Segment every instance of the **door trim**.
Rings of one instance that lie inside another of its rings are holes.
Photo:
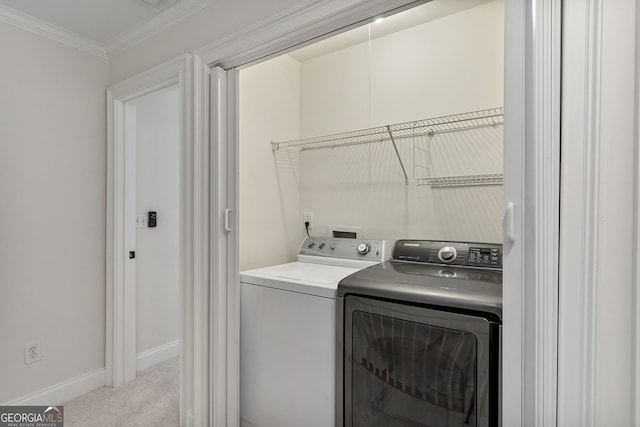
[[[180,100],[180,331],[180,425],[194,425],[193,402],[197,397],[193,391],[195,379],[207,376],[208,371],[199,372],[194,359],[208,357],[208,340],[206,334],[196,335],[203,325],[208,326],[208,311],[197,306],[197,291],[208,287],[208,281],[202,279],[202,272],[209,263],[199,243],[203,238],[202,223],[207,221],[207,196],[196,193],[194,184],[202,181],[203,169],[197,166],[201,161],[193,143],[193,126],[198,124],[192,113],[193,85],[192,55],[184,55],[107,88],[107,157],[106,268],[106,332],[105,355],[106,385],[119,386],[136,377],[135,322],[135,290],[126,287],[128,252],[136,249],[130,247],[131,230],[126,230],[125,209],[125,186],[132,186],[126,180],[127,168],[133,167],[125,140],[126,114],[131,101],[168,86],[178,85]]]
[[[636,71],[635,80],[636,84],[635,91],[635,133],[634,137],[636,150],[635,154],[634,163],[634,222],[633,249],[634,253],[633,268],[633,294],[634,298],[633,311],[634,320],[633,329],[633,355],[632,366],[634,371],[633,381],[632,422],[636,425],[640,425],[640,24],[640,7],[636,7],[636,54],[635,63]]]
[[[566,130],[563,135],[563,151],[567,159],[563,163],[563,191],[563,202],[561,255],[563,260],[560,276],[562,283],[560,297],[562,313],[559,335],[562,346],[559,353],[559,408],[558,419],[560,424],[571,422],[584,426],[593,426],[596,421],[596,352],[598,301],[600,233],[599,229],[601,204],[600,182],[601,122],[601,78],[603,26],[603,1],[599,0],[565,2],[565,61],[563,95],[563,121]]]

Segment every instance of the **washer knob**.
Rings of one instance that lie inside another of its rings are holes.
[[[357,250],[358,254],[363,255],[367,254],[370,250],[370,245],[366,243],[362,243],[357,246]]]
[[[438,258],[443,262],[451,262],[456,259],[457,253],[457,252],[455,248],[450,246],[446,246],[441,248],[438,252]]]

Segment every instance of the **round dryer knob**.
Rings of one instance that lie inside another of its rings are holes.
[[[438,258],[443,262],[451,262],[456,259],[457,253],[457,252],[455,248],[450,246],[446,246],[441,248],[438,252]]]
[[[357,246],[357,250],[358,254],[364,255],[368,253],[370,250],[370,245],[366,243],[362,243]]]

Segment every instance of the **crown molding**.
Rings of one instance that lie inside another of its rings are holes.
[[[163,11],[149,20],[122,33],[115,38],[104,44],[95,41],[89,38],[67,30],[17,10],[0,4],[0,21],[26,30],[100,57],[107,58],[114,56],[169,27],[192,14],[213,3],[216,0],[184,0]]]
[[[48,38],[89,53],[105,58],[107,57],[107,51],[103,45],[79,34],[69,31],[9,7],[0,4],[0,21]]]
[[[148,5],[153,8],[156,13],[159,13],[175,4],[175,3],[180,0],[140,0],[142,1]]]
[[[184,0],[166,10],[165,10],[144,23],[136,26],[122,33],[105,44],[105,47],[108,57],[112,57],[156,34],[162,31],[192,14],[213,3],[216,0]]]

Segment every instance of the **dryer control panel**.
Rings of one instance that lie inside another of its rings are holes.
[[[298,250],[298,256],[314,256],[324,258],[331,258],[352,259],[376,262],[382,262],[390,259],[390,246],[388,241],[380,240],[319,237],[307,237]]]
[[[442,241],[416,240],[398,240],[394,246],[393,255],[394,260],[417,262],[432,264],[477,267],[497,269],[502,269],[502,245],[497,244]]]

